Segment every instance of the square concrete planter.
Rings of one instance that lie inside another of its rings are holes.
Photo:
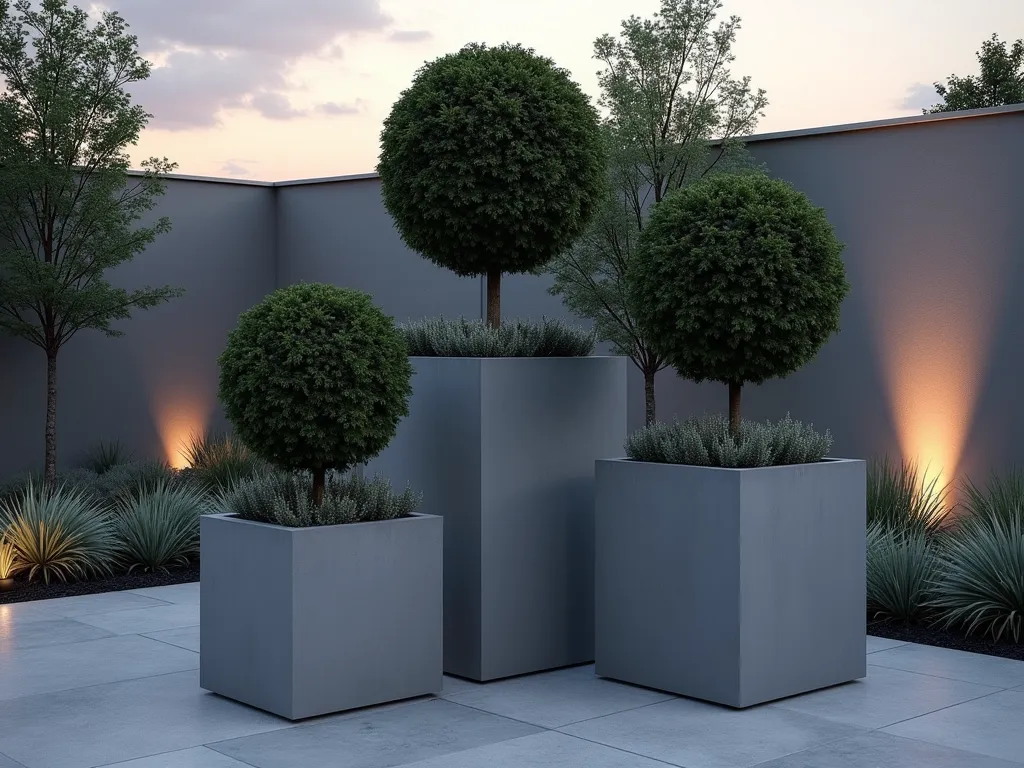
[[[810,464],[750,469],[724,469],[618,460],[596,462],[596,671],[598,675],[734,707],[749,706],[861,678],[866,675],[866,582],[865,561],[866,475],[864,461],[836,459]]]
[[[394,520],[307,528],[291,528],[243,520],[231,515],[210,515],[201,519],[200,686],[205,689],[292,720],[439,692],[442,686],[442,521],[439,517],[419,514]]]
[[[398,487],[407,483],[424,492],[423,512],[444,516],[444,668],[447,673],[482,681],[593,661],[593,476],[595,459],[620,454],[626,435],[626,358],[615,357],[543,358],[416,358],[410,412],[387,449],[367,467],[368,474],[382,470]]]

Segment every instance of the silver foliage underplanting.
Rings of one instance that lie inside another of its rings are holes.
[[[110,574],[118,553],[118,545],[109,511],[80,489],[62,485],[51,491],[30,481],[21,492],[0,501],[0,533],[13,550],[16,570],[26,570],[29,579],[40,578],[48,584],[52,581],[71,581]]]
[[[443,357],[575,357],[588,356],[593,352],[596,341],[595,333],[557,320],[544,319],[539,322],[522,319],[504,320],[499,328],[491,328],[481,320],[462,318],[457,319],[431,318],[400,326],[406,337],[410,356]]]
[[[924,618],[929,612],[926,604],[930,598],[939,572],[939,563],[934,542],[922,528],[899,529],[876,522],[867,529],[867,608],[872,619],[887,618],[909,621]]]
[[[421,502],[420,495],[409,489],[396,494],[387,479],[379,475],[370,480],[354,475],[331,473],[326,477],[323,501],[318,507],[312,501],[312,479],[308,474],[274,471],[243,482],[222,497],[220,506],[225,513],[234,514],[243,519],[292,527],[305,527],[388,520],[407,516],[414,512]]]
[[[1017,516],[1004,520],[994,517],[986,520],[963,524],[942,540],[938,550],[939,564],[938,575],[932,586],[933,597],[926,606],[937,610],[940,624],[945,628],[958,627],[969,633],[991,636],[995,641],[1006,639],[1018,643],[1024,639],[1024,518]]]
[[[213,511],[208,494],[196,486],[159,481],[150,488],[141,485],[133,492],[123,494],[115,508],[113,524],[119,547],[119,559],[129,572],[137,568],[146,571],[167,571],[170,567],[186,565],[199,551],[200,516]]]
[[[822,460],[831,448],[833,440],[830,432],[818,433],[812,425],[793,420],[789,415],[775,423],[743,420],[737,436],[730,433],[728,417],[720,414],[711,414],[672,423],[658,423],[639,429],[627,438],[625,448],[628,458],[638,461],[729,468],[750,468],[816,462]]]

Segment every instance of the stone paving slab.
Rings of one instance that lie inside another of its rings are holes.
[[[740,711],[597,678],[591,665],[483,684],[446,676],[442,695],[293,723],[203,691],[198,687],[198,584],[183,585],[0,606],[0,768],[397,768],[404,765],[425,768],[654,768],[667,765],[688,768],[912,768],[1021,768],[1024,757],[1024,662],[868,637],[868,678],[860,681]]]
[[[1016,660],[924,645],[906,645],[872,654],[869,663],[948,679],[964,681],[1003,688],[1024,685],[1024,663]]]
[[[998,692],[1000,688],[918,674],[869,664],[869,675],[865,679],[783,700],[772,705],[779,708],[800,712],[833,721],[870,729],[877,729]]]
[[[1012,761],[1024,762],[1024,691],[1001,691],[994,694],[887,727],[884,732]]]

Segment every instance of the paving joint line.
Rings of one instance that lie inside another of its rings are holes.
[[[972,702],[980,700],[1008,690],[1009,689],[997,689],[987,693],[969,698],[962,701],[951,704],[917,715],[899,720],[877,728],[872,729],[872,731],[880,731],[887,728],[928,716]],[[896,734],[887,734],[890,735],[898,735]],[[920,741],[927,741],[922,739]]]
[[[869,667],[873,666],[886,669],[893,670],[930,677],[936,679],[967,683],[992,688],[994,692],[1001,690],[1012,690],[1012,687],[1006,687],[994,686],[986,683],[982,683],[972,680],[966,680],[962,678],[951,677],[912,670],[904,669],[900,667],[894,667],[876,663],[869,663]],[[1018,662],[1023,664],[1024,662]]]
[[[55,690],[36,693],[4,699],[0,699],[0,706],[7,702],[12,702],[44,696],[48,696],[73,691],[86,690],[92,688],[131,682],[141,680],[152,679],[174,675],[178,675],[189,672],[198,672],[198,667],[191,667],[186,669],[150,675],[146,675],[80,686],[74,686]]]

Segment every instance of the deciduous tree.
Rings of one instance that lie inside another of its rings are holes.
[[[927,114],[1024,103],[1024,39],[1018,39],[1012,45],[1000,40],[997,34],[993,34],[990,39],[983,42],[981,48],[976,54],[980,67],[980,74],[961,77],[950,75],[946,84],[935,83],[936,92],[944,101],[923,112]]]
[[[628,298],[627,285],[633,253],[650,208],[671,192],[714,173],[744,170],[753,166],[738,138],[752,133],[768,102],[764,90],[753,90],[749,77],[734,78],[730,69],[740,18],[718,19],[722,3],[717,0],[662,0],[660,10],[647,20],[633,15],[624,21],[618,36],[607,34],[595,41],[594,56],[600,63],[601,106],[606,112],[604,134],[609,158],[608,177],[604,202],[585,234],[571,248],[555,258],[546,269],[555,277],[551,292],[561,296],[571,311],[593,320],[599,337],[634,362],[644,376],[646,423],[656,420],[655,374],[668,364],[641,333]]]
[[[45,352],[47,364],[44,479],[52,488],[56,477],[57,354],[80,330],[93,329],[114,337],[123,333],[114,323],[129,317],[134,309],[149,309],[181,293],[178,289],[158,286],[127,290],[110,284],[106,272],[138,255],[171,224],[165,217],[148,226],[135,225],[163,191],[161,176],[175,167],[164,158],[145,161],[143,175],[130,178],[127,148],[136,143],[150,115],[133,103],[125,87],[148,77],[151,65],[139,56],[137,42],[118,13],[107,12],[92,25],[85,10],[68,6],[67,0],[17,1],[0,0],[0,73],[7,85],[0,97],[0,328],[35,344]]]

